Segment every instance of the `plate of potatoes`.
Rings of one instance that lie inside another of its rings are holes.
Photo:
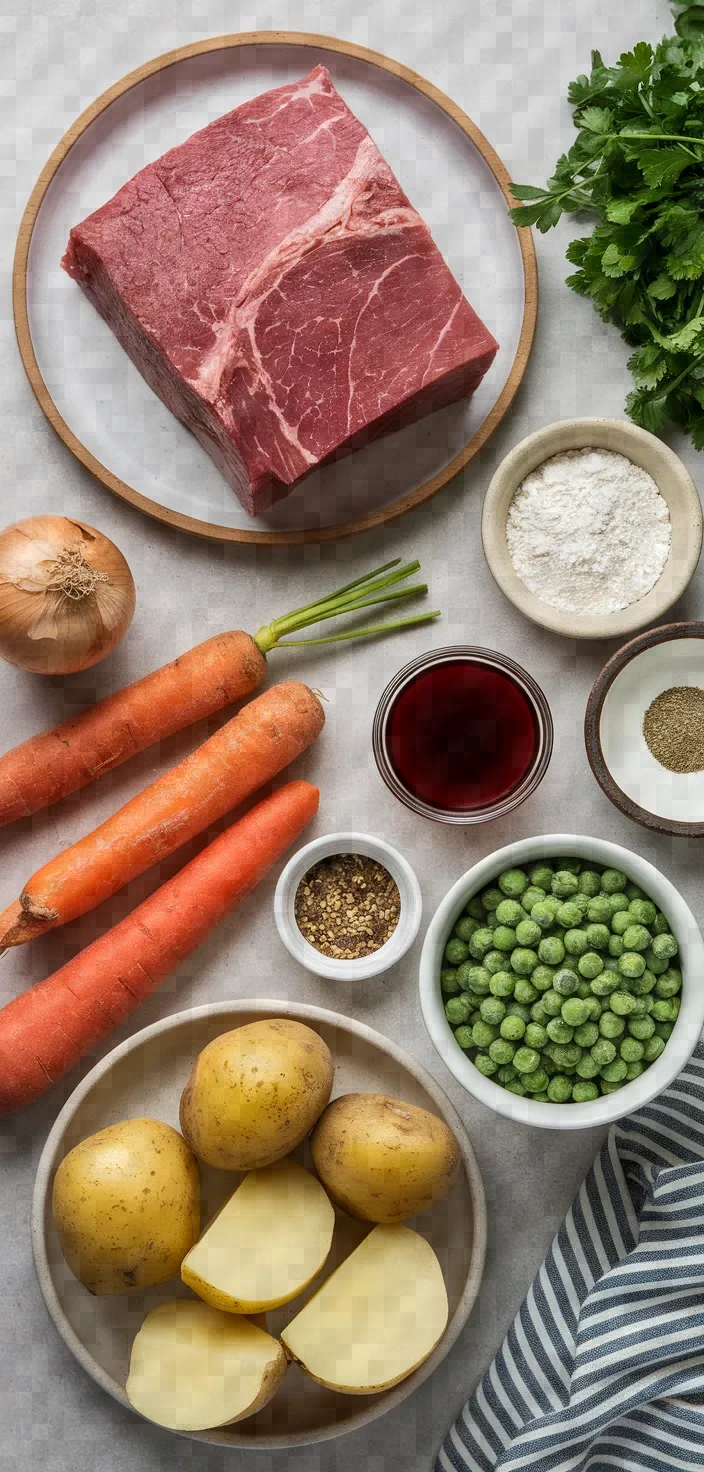
[[[74,1091],[51,1130],[38,1167],[32,1211],[32,1241],[38,1277],[47,1308],[65,1343],[92,1378],[130,1412],[182,1435],[211,1444],[271,1448],[323,1441],[366,1425],[408,1397],[449,1352],[471,1312],[481,1282],[486,1242],[485,1195],[470,1139],[444,1091],[405,1050],[361,1023],[318,1007],[288,1002],[245,1000],[206,1005],[174,1015],[142,1030],[103,1059]]]

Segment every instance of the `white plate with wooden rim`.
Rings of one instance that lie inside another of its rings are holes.
[[[264,543],[326,542],[384,523],[428,499],[470,461],[501,421],[523,376],[533,337],[537,305],[537,272],[531,231],[517,230],[508,218],[509,174],[486,139],[457,104],[415,72],[377,53],[334,38],[289,32],[251,32],[203,40],[159,56],[119,80],[83,112],[55,148],[34,189],[21,222],[14,265],[14,307],[18,344],[29,380],[43,410],[67,446],[111,491],[163,522],[212,539]],[[501,345],[494,363],[474,395],[316,472],[265,516],[250,519],[203,449],[149,389],[108,328],[59,265],[71,227],[111,197],[137,171],[225,112],[263,91],[298,78],[323,60],[348,104],[370,130],[472,304]]]
[[[360,1397],[335,1393],[309,1379],[293,1364],[270,1404],[246,1421],[207,1432],[179,1433],[214,1445],[272,1449],[322,1441],[365,1426],[405,1400],[445,1358],[467,1320],[479,1291],[486,1246],[486,1213],[483,1186],[470,1140],[448,1097],[423,1067],[393,1042],[357,1021],[312,1005],[250,999],[206,1005],[173,1015],[148,1027],[117,1047],[89,1073],[65,1104],[44,1146],[35,1181],[31,1226],[35,1265],[46,1306],[64,1342],[93,1380],[133,1414],[124,1390],[131,1344],[146,1312],[164,1299],[190,1295],[178,1278],[138,1296],[95,1298],[71,1274],[61,1255],[51,1213],[52,1179],[61,1160],[78,1141],[114,1122],[133,1117],[153,1117],[178,1127],[178,1102],[196,1055],[215,1035],[248,1022],[279,1014],[297,1018],[318,1032],[331,1048],[336,1066],[333,1096],[352,1091],[387,1093],[418,1105],[445,1119],[458,1141],[463,1162],[450,1194],[410,1223],[430,1241],[440,1261],[448,1292],[450,1316],[446,1333],[427,1361],[405,1380],[386,1392]],[[370,1227],[336,1212],[335,1239],[322,1278],[363,1239]],[[200,1166],[205,1219],[217,1210],[241,1176]],[[267,1315],[268,1331],[277,1334],[313,1292],[313,1287],[289,1305]],[[305,1146],[294,1154],[310,1165]]]

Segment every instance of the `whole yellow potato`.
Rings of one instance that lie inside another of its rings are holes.
[[[181,1135],[166,1123],[146,1118],[134,1118],[112,1125],[83,1140],[68,1153],[58,1167],[53,1186],[53,1213],[63,1255],[75,1276],[95,1295],[125,1294],[164,1282],[179,1273],[182,1260],[198,1238],[200,1222],[200,1186],[197,1162]]]
[[[356,1093],[344,1095],[329,1104],[316,1126],[310,1142],[315,1169],[331,1200],[350,1215],[364,1221],[388,1224],[398,1223],[425,1209],[445,1195],[452,1184],[460,1158],[458,1143],[446,1123],[422,1108],[385,1095]]]
[[[333,1062],[329,1048],[313,1029],[288,1018],[274,1018],[244,1025],[217,1037],[199,1053],[181,1099],[180,1120],[184,1136],[203,1163],[228,1170],[250,1170],[270,1165],[287,1155],[309,1132],[330,1097],[333,1079]]]

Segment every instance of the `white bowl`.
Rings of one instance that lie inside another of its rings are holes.
[[[606,1124],[644,1105],[665,1089],[682,1069],[694,1050],[704,1025],[704,942],[695,918],[679,892],[652,864],[621,846],[597,838],[564,834],[549,834],[518,841],[494,852],[467,871],[452,887],[436,911],[425,938],[420,965],[420,999],[425,1023],[434,1045],[450,1072],[468,1091],[488,1107],[513,1120],[542,1128],[568,1130]],[[662,1055],[639,1076],[613,1093],[585,1103],[562,1104],[541,1102],[515,1095],[481,1074],[460,1048],[447,1021],[439,983],[441,960],[449,934],[469,899],[495,879],[505,869],[559,855],[572,856],[622,870],[652,898],[667,916],[680,947],[683,982],[680,1013]]]
[[[293,856],[284,869],[277,884],[274,901],[275,918],[280,937],[293,957],[309,970],[329,980],[363,980],[382,973],[400,960],[415,940],[420,926],[422,911],[422,896],[416,875],[404,857],[386,842],[371,835],[352,832],[342,832],[325,836],[308,843]],[[338,960],[323,955],[305,940],[296,923],[294,912],[295,896],[301,879],[312,866],[324,858],[340,853],[357,853],[375,860],[385,867],[396,881],[400,897],[400,915],[395,931],[388,941],[371,955],[354,960]]]
[[[695,484],[678,455],[654,435],[629,422],[596,417],[565,420],[546,426],[522,440],[501,462],[488,487],[482,513],[482,543],[489,568],[500,589],[529,619],[563,636],[590,639],[625,636],[660,618],[684,592],[698,564],[702,542],[702,509]],[[586,615],[560,610],[543,601],[527,587],[515,570],[507,544],[506,525],[510,504],[518,487],[532,470],[557,453],[588,447],[602,448],[623,455],[650,473],[669,508],[672,534],[671,548],[660,578],[645,596],[620,611],[602,615]]]

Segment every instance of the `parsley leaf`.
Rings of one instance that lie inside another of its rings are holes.
[[[625,405],[636,423],[658,434],[672,421],[682,424],[697,448],[704,449],[704,0],[674,0],[676,36],[664,38],[656,48],[641,41],[609,67],[598,52],[592,52],[591,71],[572,82],[568,92],[577,132],[573,145],[559,159],[544,189],[531,185],[511,186],[519,205],[509,213],[518,227],[534,225],[543,233],[555,226],[563,214],[590,211],[596,220],[591,234],[570,242],[566,257],[576,269],[567,279],[568,287],[589,300],[604,321],[616,325],[633,350],[627,364],[636,384]]]

